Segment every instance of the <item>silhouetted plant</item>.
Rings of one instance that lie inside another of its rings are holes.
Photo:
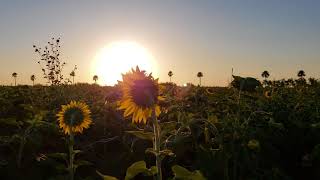
[[[302,70],[298,71],[298,72],[297,76],[301,79],[305,77],[306,75],[304,71],[305,70]]]
[[[201,78],[203,77],[203,73],[202,72],[198,72],[197,75],[197,76],[199,79],[199,84],[201,87]]]
[[[173,76],[173,72],[171,70],[170,72],[169,70],[168,75],[171,83],[171,77]]]
[[[74,85],[74,77],[76,76],[75,71],[77,70],[77,66],[76,65],[72,71],[71,71],[70,75],[72,78],[72,82]]]
[[[34,82],[36,78],[35,75],[31,75],[30,79],[32,82],[34,86]]]
[[[14,84],[16,87],[16,79],[18,74],[15,72],[11,74],[13,75],[12,76],[14,79]]]
[[[97,75],[94,75],[93,77],[93,81],[95,82],[95,85],[98,79],[99,79]]]
[[[313,86],[317,85],[318,83],[317,79],[310,77],[308,80],[310,85]]]
[[[35,52],[39,54],[40,60],[37,62],[40,66],[44,76],[43,77],[48,80],[46,81],[52,85],[59,85],[61,84],[70,82],[70,80],[66,79],[64,79],[63,70],[63,69],[66,64],[66,62],[62,61],[60,58],[60,38],[54,39],[56,38],[52,38],[44,48],[44,50],[43,50],[35,45],[32,46],[35,50]],[[45,67],[42,66],[43,63]]]
[[[265,70],[266,71],[263,71],[261,75],[265,80],[270,76],[269,72]]]
[[[262,72],[261,76],[264,78],[263,83],[264,86],[268,86],[269,85],[268,80],[267,80],[270,75],[268,71],[266,71],[266,70]]]

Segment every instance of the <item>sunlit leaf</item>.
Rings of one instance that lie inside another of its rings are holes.
[[[193,172],[190,171],[183,167],[178,165],[174,165],[172,168],[173,174],[174,172],[174,178],[172,179],[181,180],[205,180],[207,179],[203,176],[201,172],[197,170]]]
[[[126,132],[135,136],[141,139],[147,140],[151,140],[152,141],[154,137],[154,134],[151,132],[135,131],[126,131]]]

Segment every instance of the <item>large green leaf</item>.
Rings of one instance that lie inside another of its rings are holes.
[[[105,175],[101,173],[98,171],[96,171],[98,175],[99,174],[103,179],[104,180],[118,180],[116,177]]]
[[[49,157],[63,160],[67,160],[67,156],[68,157],[66,153],[51,153],[46,155]]]
[[[174,165],[172,168],[173,174],[174,172],[174,178],[172,179],[181,180],[205,180],[207,179],[203,176],[201,172],[197,170],[193,172],[190,171],[183,167],[178,165]]]
[[[149,170],[146,166],[146,165],[145,161],[140,161],[133,163],[127,170],[125,180],[129,180],[134,178],[136,176],[141,173],[147,176],[152,176],[156,174],[157,172],[157,168],[154,166],[152,166]]]
[[[126,132],[135,136],[141,139],[148,140],[149,140],[153,141],[154,135],[152,132],[134,131],[126,131]]]
[[[77,168],[81,166],[88,166],[93,165],[91,162],[83,160],[79,160],[74,163],[74,166],[75,172]]]

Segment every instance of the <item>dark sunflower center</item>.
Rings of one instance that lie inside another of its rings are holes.
[[[66,112],[64,114],[65,123],[70,126],[75,126],[79,125],[83,122],[84,118],[84,116],[82,110],[78,108],[73,108],[66,110]]]
[[[150,107],[156,103],[157,101],[158,93],[158,89],[157,87],[152,80],[146,79],[144,80],[136,80],[135,79],[134,84],[131,90],[132,97],[135,103],[140,106],[145,107]]]

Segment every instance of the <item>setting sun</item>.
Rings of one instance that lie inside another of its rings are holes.
[[[114,42],[99,50],[96,56],[92,65],[92,75],[99,75],[99,84],[104,85],[113,85],[117,83],[117,80],[121,80],[121,74],[127,72],[132,68],[138,66],[150,73],[152,72],[153,76],[157,77],[158,76],[157,72],[157,68],[155,59],[151,53],[145,48],[139,44],[135,42],[125,41],[117,41],[119,42]]]

